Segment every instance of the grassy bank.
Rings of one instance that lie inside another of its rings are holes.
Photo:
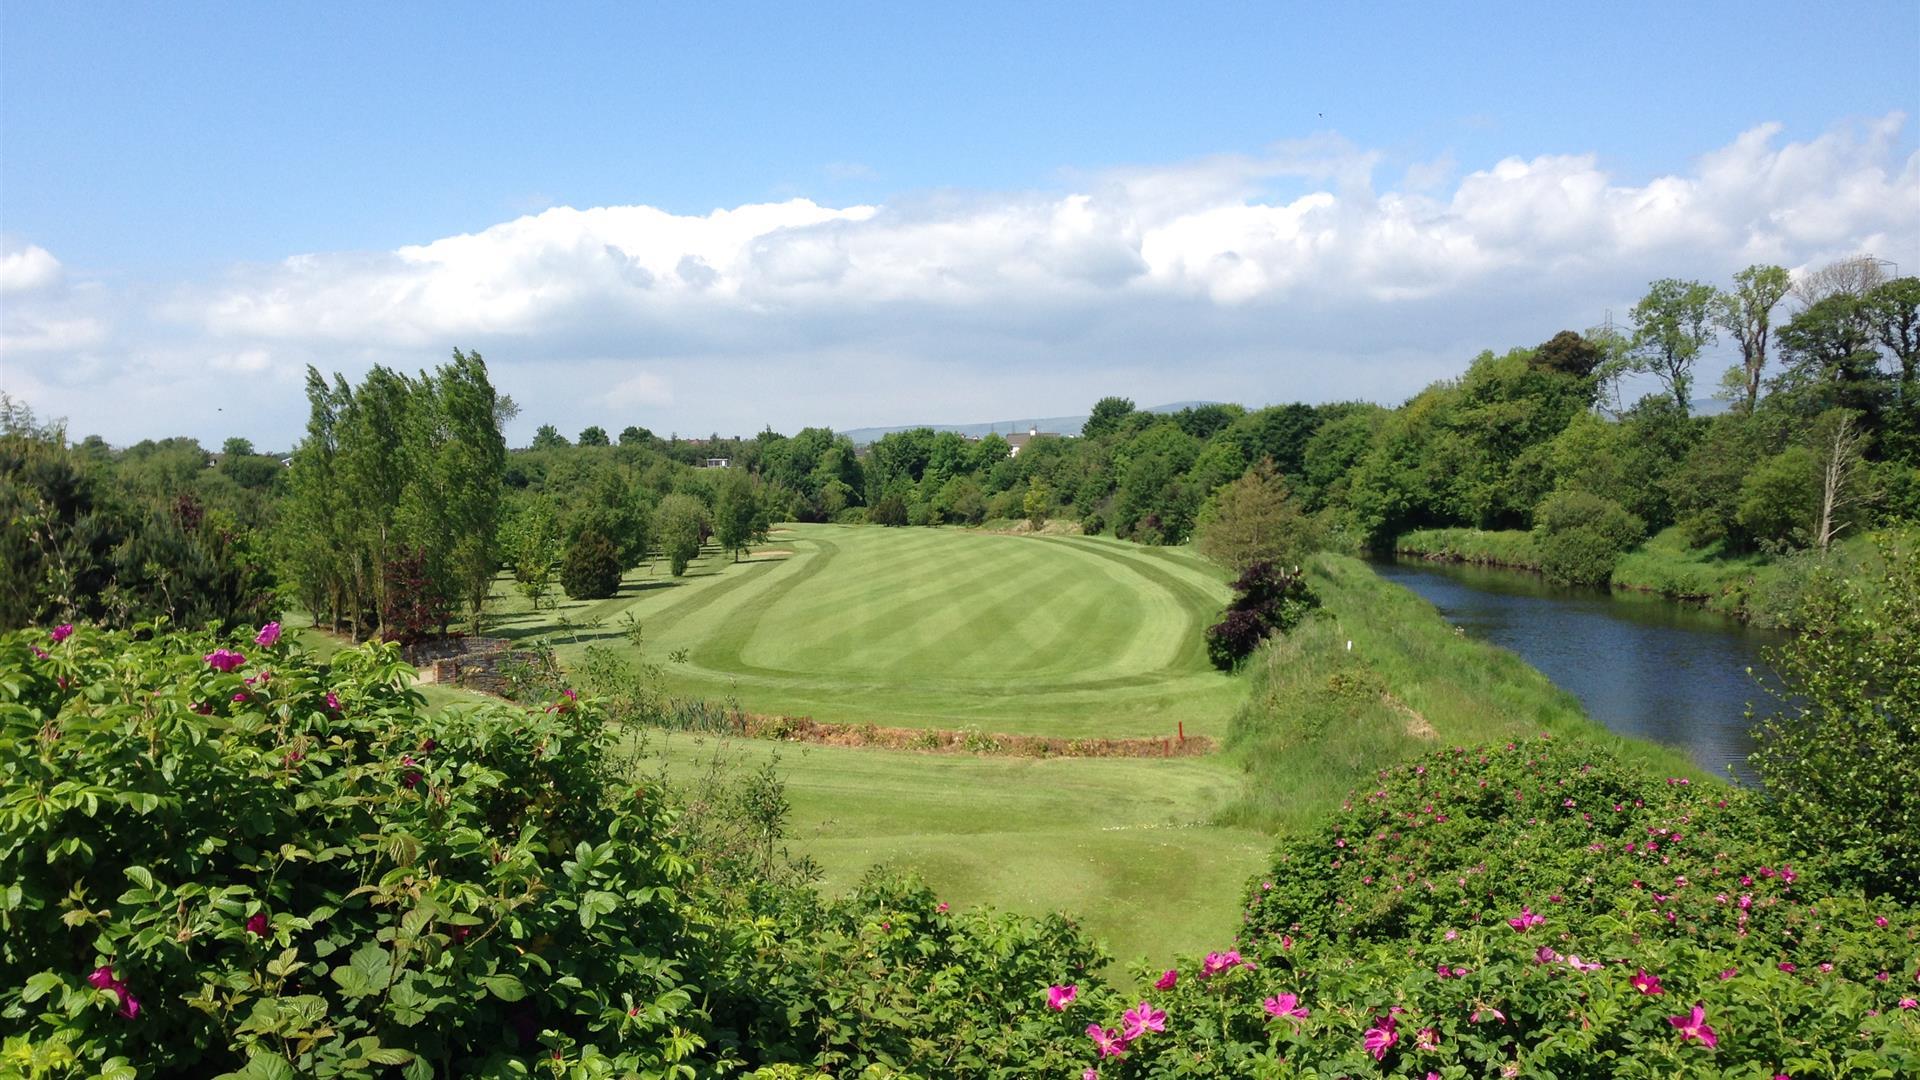
[[[1442,561],[1534,571],[1542,569],[1541,557],[1531,533],[1523,530],[1482,530],[1466,528],[1443,528],[1412,531],[1394,539],[1393,548],[1395,553]]]
[[[1613,569],[1612,588],[1655,594],[1704,607],[1761,626],[1780,626],[1797,599],[1804,577],[1817,560],[1810,552],[1778,557],[1755,552],[1727,552],[1719,543],[1704,548],[1690,547],[1680,529],[1670,526],[1622,556]],[[1395,553],[1439,560],[1539,572],[1542,560],[1530,531],[1450,528],[1413,531],[1394,539]],[[1855,565],[1870,554],[1870,545],[1861,537],[1848,537],[1836,545],[1829,557],[1842,565]]]
[[[1361,560],[1323,553],[1310,568],[1311,582],[1322,598],[1325,609],[1253,659],[1249,696],[1232,723],[1227,750],[1247,781],[1242,796],[1221,815],[1221,822],[1267,829],[1302,825],[1334,806],[1356,785],[1368,783],[1380,768],[1440,746],[1551,736],[1603,745],[1626,760],[1668,776],[1708,779],[1679,751],[1613,735],[1587,717],[1576,699],[1511,653],[1460,634],[1423,599],[1376,576]]]

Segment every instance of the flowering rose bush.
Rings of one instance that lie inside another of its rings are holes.
[[[509,1076],[731,1075],[755,1065],[794,1061],[841,1075],[1023,1076],[1037,1062],[1071,1063],[1088,1008],[1125,1007],[1095,976],[1105,960],[1069,921],[950,909],[920,883],[879,873],[840,901],[774,880],[743,887],[702,875],[703,857],[671,823],[680,810],[653,783],[635,784],[598,704],[567,691],[543,709],[497,706],[424,713],[392,646],[368,645],[319,664],[270,624],[240,641],[167,631],[142,638],[79,627],[0,636],[0,1031],[0,1075]],[[1050,1010],[1046,986],[1057,972],[1088,984]]]
[[[391,646],[350,651],[321,666],[268,626],[242,644],[174,631],[137,638],[85,628],[0,637],[0,879],[1,883],[0,1024],[10,1035],[0,1070],[153,1075],[361,1075],[397,1069],[407,1075],[511,1075],[522,1062],[595,1060],[608,1069],[665,1071],[696,1057],[711,1034],[695,1002],[693,975],[707,930],[676,892],[688,860],[661,836],[662,804],[640,791],[603,799],[613,772],[599,718],[589,708],[546,714],[502,707],[423,714]]]
[[[1082,1033],[1093,1017],[1107,1017],[1118,1028],[1129,1004],[1100,977],[1106,958],[1063,916],[1032,918],[980,909],[943,911],[935,893],[910,878],[875,871],[848,897],[827,904],[795,903],[793,894],[769,894],[774,904],[746,923],[781,929],[764,935],[760,952],[739,952],[740,998],[758,1013],[738,1028],[756,1060],[802,1062],[834,1076],[859,1076],[874,1068],[930,1077],[1002,1077],[1008,1080],[1039,1075],[1078,1075],[1087,1042]]]
[[[1912,1075],[1919,1067],[1920,917],[1892,901],[1870,902],[1831,878],[1822,856],[1786,850],[1769,809],[1752,793],[1644,776],[1587,747],[1567,748],[1544,742],[1440,753],[1391,771],[1317,829],[1283,841],[1270,871],[1251,885],[1234,966],[1203,957],[1155,982],[1151,1002],[1167,1014],[1166,1034],[1140,1039],[1101,1061],[1089,1046],[1084,1061],[1108,1079],[1141,1076],[1522,1076],[1595,1077]]]

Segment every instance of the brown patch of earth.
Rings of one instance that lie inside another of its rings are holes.
[[[823,722],[804,717],[733,713],[731,734],[742,737],[849,747],[903,750],[927,753],[953,753],[1037,757],[1188,757],[1212,753],[1216,748],[1212,738],[1180,735],[1158,738],[1067,738],[982,732],[976,729],[953,730]]]

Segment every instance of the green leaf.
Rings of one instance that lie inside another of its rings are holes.
[[[58,975],[52,972],[42,972],[30,977],[21,996],[21,1001],[30,1003],[37,1000],[53,990],[64,985],[64,980]]]
[[[525,988],[518,978],[510,974],[497,974],[480,978],[481,985],[499,999],[508,1002],[518,1002],[526,996]]]
[[[245,1067],[235,1072],[224,1074],[216,1080],[297,1080],[297,1075],[292,1065],[284,1059],[260,1050],[250,1057]]]
[[[392,967],[389,953],[377,944],[369,943],[363,945],[351,955],[349,963],[351,968],[359,971],[371,981],[383,985],[390,980]]]
[[[335,968],[329,973],[334,982],[339,985],[344,996],[348,998],[357,998],[367,996],[378,992],[380,986],[372,981],[360,970],[349,966]]]

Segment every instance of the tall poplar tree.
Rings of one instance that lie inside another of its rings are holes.
[[[499,558],[497,537],[507,453],[499,422],[508,411],[490,383],[482,357],[455,349],[451,362],[413,379],[377,366],[352,390],[338,374],[332,388],[311,368],[307,382],[311,413],[306,439],[295,449],[279,549],[303,602],[364,639],[376,629],[421,634],[421,623],[443,624],[450,605],[460,602],[477,631]],[[404,607],[408,626],[385,626]]]
[[[480,353],[454,350],[451,363],[442,366],[435,381],[446,440],[439,448],[430,471],[443,521],[451,538],[446,560],[456,590],[465,604],[472,631],[478,633],[494,575],[501,560],[496,537],[501,519],[507,446],[497,420],[497,397]]]

